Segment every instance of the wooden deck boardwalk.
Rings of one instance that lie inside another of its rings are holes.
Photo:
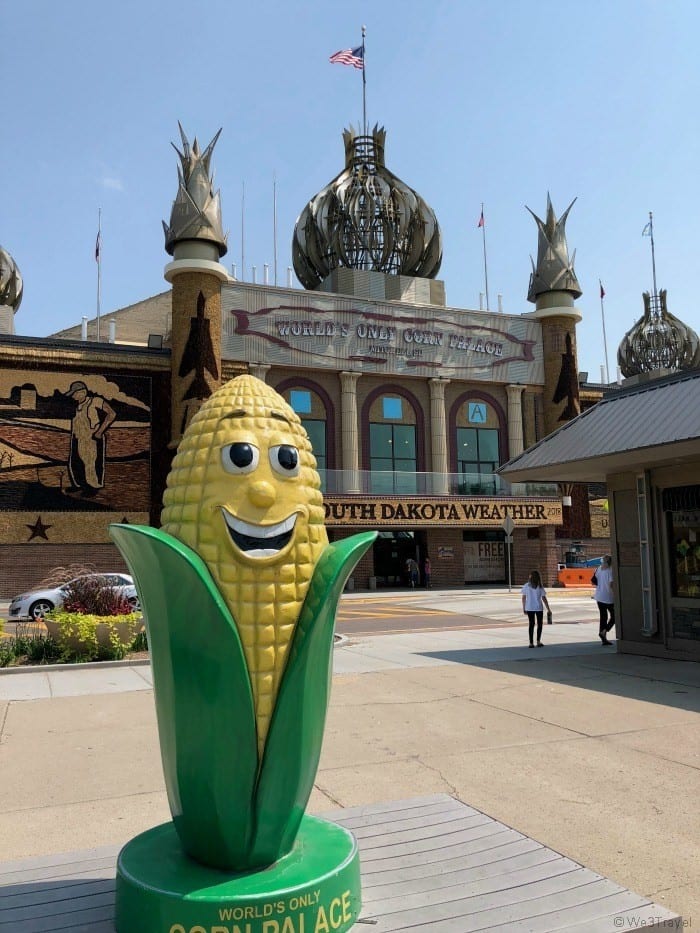
[[[361,854],[363,911],[355,929],[384,933],[409,930],[413,933],[469,933],[473,931],[573,931],[577,933],[613,933],[618,930],[682,928],[679,916],[601,876],[446,794],[337,811],[325,815],[351,829],[358,839]],[[118,846],[0,864],[0,932],[10,933],[113,933],[115,866]]]

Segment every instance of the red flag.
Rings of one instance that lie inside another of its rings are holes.
[[[599,280],[600,286],[600,295],[601,301],[605,296],[605,291],[602,284],[602,281]]]
[[[478,228],[483,227],[484,227],[485,223],[483,209],[482,209],[479,220],[477,226]]]

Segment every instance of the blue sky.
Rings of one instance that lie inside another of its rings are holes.
[[[557,215],[577,196],[566,226],[584,296],[577,303],[584,317],[578,328],[579,366],[597,382],[604,359],[598,278],[606,289],[605,317],[611,373],[618,344],[642,310],[641,292],[652,288],[649,239],[640,236],[651,209],[654,213],[658,286],[668,289],[669,310],[700,332],[694,270],[700,250],[700,150],[697,120],[700,80],[697,47],[700,7],[694,0],[557,0],[358,2],[354,4],[265,0],[250,4],[211,0],[205,5],[179,0],[123,0],[119,4],[6,0],[0,8],[3,101],[1,244],[13,254],[25,279],[25,295],[15,323],[19,334],[44,335],[94,316],[96,303],[95,240],[99,207],[103,210],[102,314],[165,290],[162,219],[168,219],[177,184],[177,120],[204,145],[223,126],[213,161],[230,243],[225,263],[241,262],[241,190],[245,182],[246,267],[273,262],[272,178],[276,173],[279,283],[285,283],[293,225],[303,205],[343,167],[342,129],[361,120],[361,72],[327,62],[331,53],[360,43],[361,24],[367,24],[367,119],[387,127],[386,165],[432,204],[443,230],[444,256],[441,272],[451,307],[477,308],[483,285],[482,239],[477,226],[482,200],[485,205],[489,285],[492,309],[500,292],[507,313],[531,311],[526,299],[531,254],[536,255],[537,229],[524,204],[543,217],[549,190]]]

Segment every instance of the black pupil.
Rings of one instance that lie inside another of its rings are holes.
[[[278,451],[278,462],[283,469],[291,471],[296,468],[298,461],[298,452],[293,446],[281,445]]]
[[[250,465],[253,461],[254,455],[252,445],[245,443],[235,443],[231,445],[229,456],[233,465],[238,468],[243,468]]]

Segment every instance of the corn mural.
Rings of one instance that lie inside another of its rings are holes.
[[[318,767],[331,673],[334,619],[337,603],[351,570],[376,537],[372,531],[329,545],[323,521],[324,511],[315,458],[299,417],[270,386],[245,374],[230,381],[211,396],[190,423],[174,459],[165,494],[162,530],[116,525],[110,531],[135,576],[148,629],[162,757],[173,821],[185,851],[200,862],[220,868],[242,870],[271,864],[292,848]]]

